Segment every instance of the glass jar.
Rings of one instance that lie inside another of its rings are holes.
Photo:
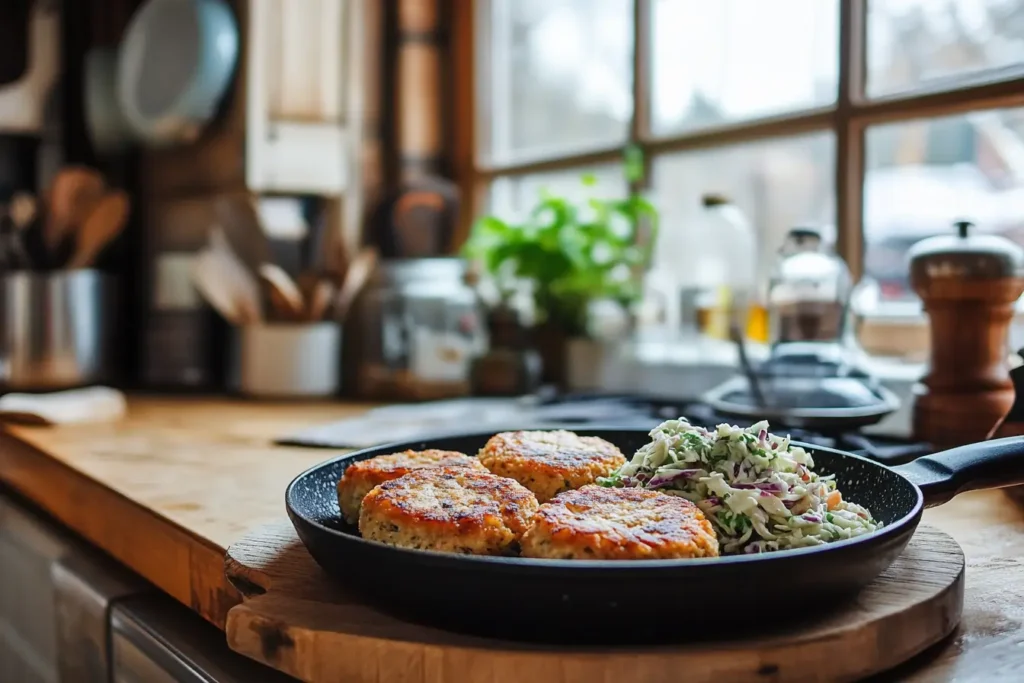
[[[481,321],[481,312],[475,292],[465,283],[466,263],[457,258],[431,258],[382,261],[358,301],[346,326],[346,368],[354,373],[355,395],[370,399],[417,400],[463,396],[469,394],[470,361],[486,347],[486,332]]]
[[[779,257],[770,282],[768,299],[772,346],[793,342],[815,342],[846,343],[850,331],[847,322],[852,285],[852,280],[847,264],[825,244],[820,231],[814,228],[799,227],[790,230],[779,252]]]

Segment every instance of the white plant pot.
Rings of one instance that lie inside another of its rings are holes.
[[[586,337],[574,337],[567,340],[566,345],[566,358],[567,368],[566,379],[569,391],[590,391],[604,388],[606,371],[615,351],[616,346],[610,343]]]

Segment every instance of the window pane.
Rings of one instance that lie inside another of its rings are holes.
[[[866,170],[864,203],[865,273],[878,282],[881,302],[917,302],[909,286],[906,257],[910,245],[930,235],[953,232],[952,222],[963,217],[976,222],[978,231],[1000,233],[1024,245],[1024,109],[979,112],[969,115],[905,122],[869,128],[866,137]]]
[[[699,152],[668,155],[657,158],[653,163],[654,202],[662,212],[654,266],[674,274],[679,286],[693,285],[694,263],[715,237],[700,229],[703,214],[702,195],[709,192],[724,193],[745,213],[757,231],[759,260],[758,280],[764,287],[774,262],[776,253],[789,229],[800,224],[832,227],[835,221],[834,180],[835,151],[833,134],[824,133]]]
[[[878,96],[925,86],[937,79],[977,75],[978,71],[1008,67],[1024,62],[1024,4],[1019,0],[871,0],[869,4],[868,31],[868,94]]]
[[[658,134],[698,128],[832,104],[836,101],[838,65],[838,0],[787,0],[778,3],[761,0],[655,0],[652,12],[652,129]]]
[[[606,164],[598,167],[498,178],[491,184],[489,200],[490,212],[506,220],[519,220],[525,218],[534,207],[542,190],[579,203],[591,197],[624,197],[628,189],[621,164]],[[584,185],[582,181],[585,175],[592,175],[596,183],[591,186]]]
[[[480,5],[488,19],[490,35],[480,42],[489,51],[482,63],[490,62],[489,75],[479,83],[483,100],[482,127],[490,139],[489,152],[491,162],[499,163],[615,144],[625,141],[632,112],[633,4],[631,0],[490,0]]]

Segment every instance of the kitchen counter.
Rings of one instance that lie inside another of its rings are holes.
[[[48,427],[8,426],[0,437],[0,479],[82,536],[221,628],[228,610],[240,599],[224,577],[224,550],[249,528],[284,517],[284,488],[295,475],[336,453],[330,450],[278,447],[271,440],[307,426],[355,416],[367,408],[352,404],[326,403],[257,403],[217,399],[131,397],[127,418],[117,423]]]
[[[73,530],[217,626],[223,627],[227,612],[240,598],[224,577],[224,550],[250,528],[285,516],[283,498],[285,485],[298,473],[335,453],[329,450],[276,447],[272,439],[312,425],[356,415],[369,407],[343,403],[255,403],[217,399],[132,397],[127,418],[114,424],[49,427],[8,426],[0,437],[0,479]],[[1024,507],[1016,507],[1000,492],[976,492],[925,513],[925,521],[950,533],[963,547],[967,560],[967,583],[963,623],[952,639],[909,664],[893,680],[932,681],[976,681],[1024,680]]]

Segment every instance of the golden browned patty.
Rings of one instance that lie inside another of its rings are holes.
[[[627,560],[714,557],[719,555],[718,542],[711,524],[697,506],[687,500],[654,491],[635,488],[608,488],[590,485],[577,490],[560,494],[553,500],[541,506],[521,543],[523,555],[534,558]]]
[[[359,519],[359,530],[363,537],[399,547],[479,555],[507,555],[516,553],[521,538],[539,505],[531,492],[513,480],[465,467],[437,467],[416,470],[374,488],[363,499]]]
[[[491,438],[479,454],[480,460],[492,473],[514,479],[533,491],[539,502],[544,503],[559,493],[594,483],[598,477],[607,476],[627,461],[616,446],[598,437],[582,437],[568,431],[553,431],[524,431],[500,433]]]
[[[396,479],[412,471],[429,467],[450,466],[468,467],[481,471],[487,471],[477,459],[458,452],[432,449],[421,451],[408,451],[380,456],[353,463],[346,468],[337,488],[340,509],[346,520],[352,525],[358,522],[360,505],[365,495],[376,486],[390,480]]]

